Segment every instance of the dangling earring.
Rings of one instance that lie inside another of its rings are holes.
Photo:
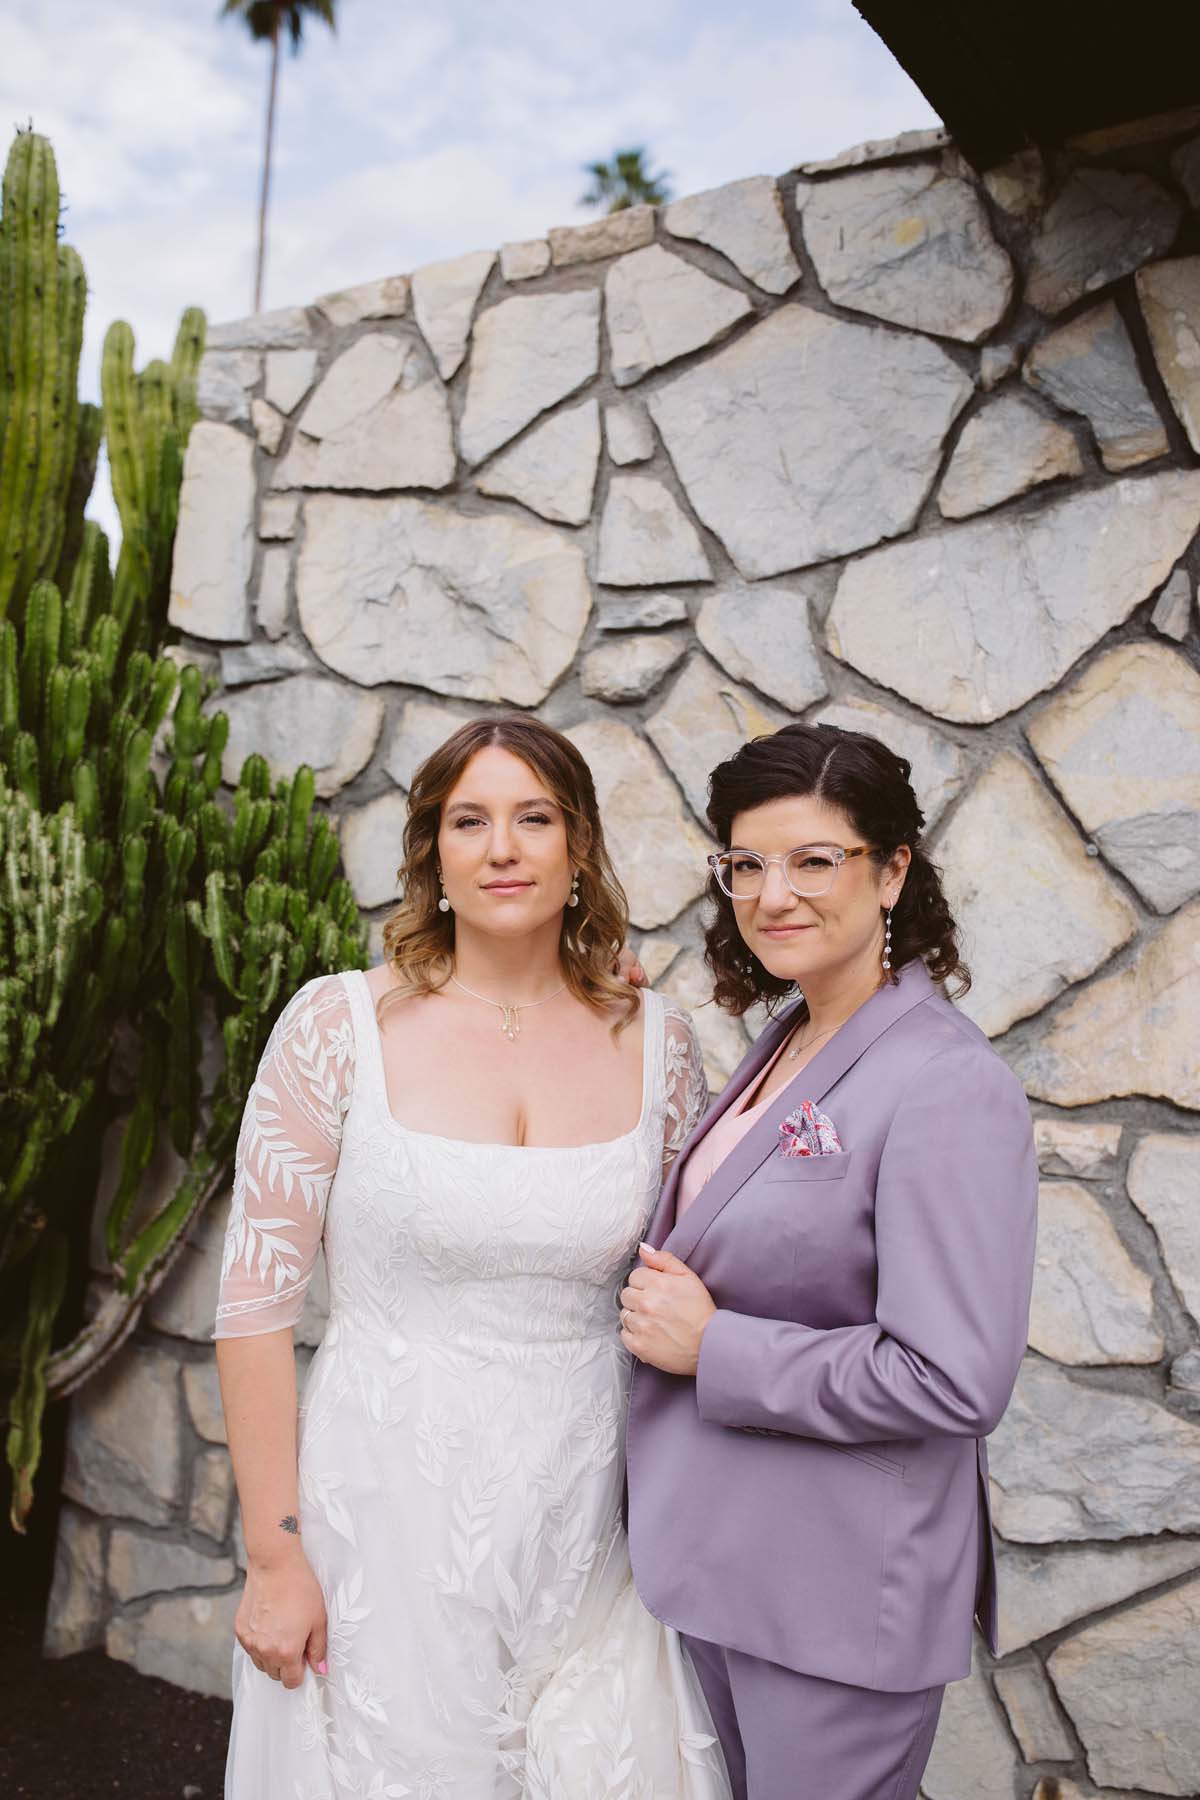
[[[448,914],[451,910],[451,904],[446,894],[445,886],[439,869],[438,876],[440,886],[441,884],[442,893],[437,905],[438,910],[443,914]]]
[[[577,907],[579,903],[579,896],[578,892],[579,882],[579,876],[576,872],[573,877],[571,891],[566,904],[571,907]]]
[[[892,934],[892,907],[888,906],[885,923],[885,938],[882,959],[882,968],[885,976],[890,974],[892,968],[890,957]]]

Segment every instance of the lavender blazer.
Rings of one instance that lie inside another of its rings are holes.
[[[919,960],[868,1000],[765,1110],[675,1224],[678,1173],[689,1150],[754,1079],[789,1027],[789,1012],[767,1027],[685,1146],[657,1207],[648,1240],[675,1253],[702,1277],[719,1309],[706,1328],[695,1380],[635,1364],[628,1423],[629,1535],[636,1585],[650,1612],[683,1632],[819,1677],[874,1689],[908,1692],[969,1674],[973,1613],[995,1649],[996,1597],[984,1440],[1005,1412],[1026,1342],[1035,1244],[1037,1173],[1028,1105],[1019,1083],[982,1033],[942,996]],[[779,1124],[802,1099],[815,1100],[833,1118],[845,1150],[824,1157],[781,1158]]]

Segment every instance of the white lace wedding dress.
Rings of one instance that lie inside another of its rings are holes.
[[[643,1106],[637,1127],[612,1141],[568,1149],[479,1145],[404,1128],[390,1112],[373,1000],[363,974],[310,981],[286,1007],[266,1048],[243,1122],[217,1318],[217,1336],[264,1333],[296,1322],[322,1235],[332,1298],[327,1331],[310,1369],[300,1414],[299,1486],[302,1540],[328,1604],[328,1674],[286,1691],[234,1647],[234,1715],[226,1782],[228,1800],[723,1800],[730,1792],[699,1687],[674,1634],[647,1614],[632,1588],[621,1511],[628,1358],[618,1340],[616,1299],[669,1162],[703,1104],[703,1076],[690,1022],[653,992],[643,995]]]

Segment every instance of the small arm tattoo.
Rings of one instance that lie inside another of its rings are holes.
[[[300,1528],[297,1518],[293,1515],[289,1514],[279,1521],[280,1526],[284,1531],[294,1535],[299,1535]]]

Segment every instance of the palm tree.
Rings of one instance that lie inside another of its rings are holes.
[[[254,296],[254,312],[261,311],[266,243],[266,227],[281,36],[287,31],[294,55],[300,51],[306,15],[314,15],[335,31],[337,0],[224,0],[221,17],[233,15],[241,19],[255,41],[269,41],[271,53],[263,166],[259,211],[257,257]]]
[[[582,166],[591,179],[591,186],[581,198],[580,204],[595,207],[606,206],[607,213],[615,213],[637,204],[661,205],[671,198],[668,171],[660,171],[651,175],[646,166],[647,152],[644,145],[616,151],[610,162],[599,161]]]

